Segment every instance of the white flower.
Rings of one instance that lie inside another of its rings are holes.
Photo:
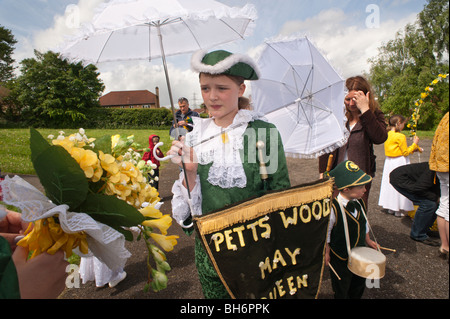
[[[85,134],[85,130],[82,128],[80,128],[79,131],[80,134],[83,135]]]
[[[48,134],[48,139],[52,139],[53,140],[54,139],[54,135],[50,134],[49,136]]]

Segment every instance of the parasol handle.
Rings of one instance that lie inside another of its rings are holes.
[[[260,171],[261,179],[263,180],[267,180],[268,178],[268,174],[267,169],[264,162],[263,154],[262,150],[264,149],[265,145],[266,144],[262,141],[258,141],[256,144],[256,146],[258,150],[258,156],[260,164]]]
[[[158,157],[157,152],[158,148],[165,144],[163,142],[159,142],[154,146],[153,153],[154,157],[159,161],[165,161],[169,160],[175,156],[176,155],[169,155],[165,157],[162,158]]]
[[[328,160],[326,170],[328,172],[330,171],[333,163],[333,156],[331,153],[328,158]]]

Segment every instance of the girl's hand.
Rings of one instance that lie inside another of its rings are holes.
[[[186,146],[185,142],[185,137],[182,137],[179,141],[177,140],[173,141],[170,149],[167,154],[170,155],[176,155],[170,160],[181,167],[183,167],[182,162],[183,161],[185,165],[184,166],[187,172],[197,172],[198,162],[193,148]]]
[[[418,144],[420,139],[419,138],[416,134],[413,138],[413,144],[414,142],[417,146]]]
[[[363,113],[369,110],[369,98],[370,92],[367,92],[366,96],[363,91],[357,91],[354,95],[353,100],[355,101],[356,105],[357,108]]]
[[[192,191],[196,184],[197,171],[198,167],[198,161],[193,148],[186,146],[184,142],[185,138],[183,137],[178,141],[173,141],[171,149],[166,153],[169,155],[176,155],[170,160],[174,163],[178,165],[185,170],[186,176],[188,180],[188,184],[187,185],[185,180],[183,184],[186,188],[189,184],[189,190]],[[182,166],[184,162],[184,167]]]

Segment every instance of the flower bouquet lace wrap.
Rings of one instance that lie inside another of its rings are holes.
[[[40,183],[45,191],[45,195],[19,177],[7,178],[2,184],[5,202],[21,209],[23,220],[33,222],[25,232],[25,236],[16,244],[31,251],[31,259],[45,252],[53,254],[62,249],[67,257],[72,256],[72,248],[82,257],[94,256],[114,272],[123,270],[127,259],[132,255],[125,247],[125,240],[132,242],[135,238],[133,231],[138,233],[135,240],[144,240],[148,253],[147,264],[148,280],[144,287],[144,292],[152,288],[156,292],[167,287],[167,278],[165,272],[171,270],[164,253],[158,246],[165,251],[171,251],[177,243],[177,235],[167,235],[173,219],[168,215],[163,215],[159,209],[161,205],[158,191],[150,186],[143,174],[147,175],[150,165],[142,160],[138,151],[143,148],[134,141],[134,135],[126,138],[116,135],[105,135],[99,138],[88,138],[81,127],[77,133],[66,136],[62,130],[56,140],[53,135],[49,135],[50,143],[36,129],[30,128],[30,140],[31,160]],[[151,266],[149,257],[153,257],[156,267]]]
[[[121,233],[106,225],[96,221],[87,214],[70,212],[68,205],[56,205],[49,200],[45,195],[33,186],[18,176],[11,178],[7,176],[1,183],[3,191],[3,201],[8,204],[20,208],[22,212],[22,220],[29,222],[33,222],[40,219],[51,217],[57,215],[61,227],[65,233],[70,234],[77,233],[83,231],[88,235],[87,239],[90,253],[86,255],[77,250],[77,254],[85,257],[94,255],[108,266],[112,270],[120,269],[124,267],[127,260],[131,255],[125,247],[125,238]]]

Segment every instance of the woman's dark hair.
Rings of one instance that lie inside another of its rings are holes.
[[[370,91],[369,98],[369,107],[372,112],[373,112],[377,109],[379,109],[379,105],[375,98],[375,95],[373,90],[370,84],[364,77],[360,76],[355,76],[347,79],[345,85],[348,91],[361,91],[365,94],[369,93]],[[347,107],[346,109],[346,115],[349,121],[353,120],[352,119],[352,115],[349,109]]]

